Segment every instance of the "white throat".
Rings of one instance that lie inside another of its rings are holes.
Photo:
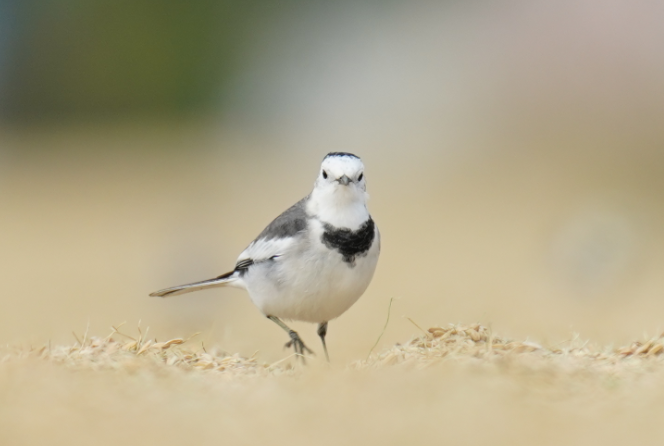
[[[346,186],[338,185],[330,189],[329,187],[323,188],[315,187],[311,194],[307,203],[307,213],[312,216],[316,217],[325,223],[328,223],[337,228],[347,228],[353,230],[357,229],[369,218],[369,214],[366,204],[369,195],[363,190],[352,185]]]

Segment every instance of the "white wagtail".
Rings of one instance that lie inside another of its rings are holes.
[[[281,319],[287,319],[318,323],[318,333],[329,361],[325,338],[329,321],[338,317],[351,307],[366,290],[374,274],[380,251],[380,234],[368,211],[364,166],[359,157],[349,153],[333,152],[324,158],[312,192],[273,220],[238,257],[234,270],[212,279],[165,289],[150,294],[150,296],[166,297],[214,287],[231,286],[247,289],[252,301],[264,315],[289,333],[290,340],[285,347],[293,347],[296,354],[311,353],[296,332],[288,327]]]

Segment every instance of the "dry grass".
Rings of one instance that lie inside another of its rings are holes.
[[[661,366],[664,359],[664,334],[619,347],[601,347],[575,337],[556,346],[547,347],[531,341],[517,341],[494,335],[490,329],[480,324],[462,325],[451,324],[447,327],[433,327],[403,344],[397,344],[367,359],[350,364],[348,368],[354,370],[369,368],[377,369],[397,365],[421,369],[447,362],[475,366],[492,367],[509,365],[544,370],[556,370],[567,373],[582,371],[611,376],[654,370]],[[149,338],[138,327],[136,336],[131,336],[112,326],[112,331],[107,337],[80,337],[75,334],[76,344],[64,346],[43,345],[39,348],[15,346],[6,348],[2,357],[3,363],[29,358],[38,358],[73,369],[110,370],[134,370],[144,367],[177,368],[184,371],[214,371],[233,376],[266,376],[270,374],[295,373],[297,361],[294,355],[289,355],[273,364],[259,363],[256,353],[248,359],[216,348],[209,350],[195,342],[198,332],[187,339],[177,338],[161,342]]]
[[[104,338],[83,336],[81,340],[75,333],[76,341],[74,345],[53,347],[46,345],[38,349],[15,348],[4,357],[5,362],[14,358],[39,358],[74,369],[109,370],[121,370],[130,371],[145,368],[176,368],[187,371],[208,370],[223,372],[227,375],[263,375],[267,373],[281,371],[281,368],[267,364],[259,365],[255,357],[244,358],[237,354],[232,355],[215,348],[208,352],[202,344],[196,348],[182,345],[189,341],[190,346],[197,333],[188,339],[176,338],[161,342],[147,338],[142,332],[139,325],[137,336],[127,335],[114,326],[111,333]]]
[[[107,337],[77,336],[77,342],[69,346],[5,347],[0,357],[0,445],[81,444],[260,444],[397,444],[453,441],[464,445],[489,441],[493,444],[625,444],[627,440],[656,445],[663,437],[656,426],[662,421],[659,409],[664,402],[664,339],[661,335],[622,347],[599,347],[576,337],[556,346],[507,339],[478,324],[430,328],[408,342],[394,346],[348,366],[328,365],[314,357],[305,368],[291,355],[272,365],[215,349],[205,349],[195,338],[157,342],[140,332],[134,337],[114,329]]]
[[[664,351],[664,334],[642,341],[635,341],[629,345],[617,348],[609,347],[600,347],[575,337],[557,346],[546,347],[532,341],[516,341],[493,335],[490,329],[479,324],[473,324],[468,326],[456,325],[429,328],[423,336],[416,337],[404,345],[398,344],[361,364],[365,366],[380,367],[398,364],[410,364],[420,368],[429,367],[444,361],[451,361],[467,363],[475,365],[491,365],[511,363],[536,366],[543,368],[560,368],[566,370],[592,370],[598,373],[617,374],[633,370],[639,370],[661,364]]]

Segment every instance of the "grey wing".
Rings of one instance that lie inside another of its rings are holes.
[[[306,203],[309,197],[307,196],[285,211],[272,221],[259,235],[255,241],[262,239],[271,240],[269,239],[292,237],[305,230],[307,225]]]
[[[307,226],[306,202],[308,198],[307,196],[285,211],[272,221],[246,249],[239,256],[237,261],[236,270],[242,264],[250,262],[245,268],[246,269],[255,263],[267,260],[272,260],[284,254],[292,245],[298,237],[306,231]]]

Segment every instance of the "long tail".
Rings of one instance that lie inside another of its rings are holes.
[[[237,279],[234,276],[235,271],[230,272],[215,278],[203,281],[187,284],[177,286],[160,290],[150,294],[151,297],[167,297],[179,295],[204,289],[225,286]]]

